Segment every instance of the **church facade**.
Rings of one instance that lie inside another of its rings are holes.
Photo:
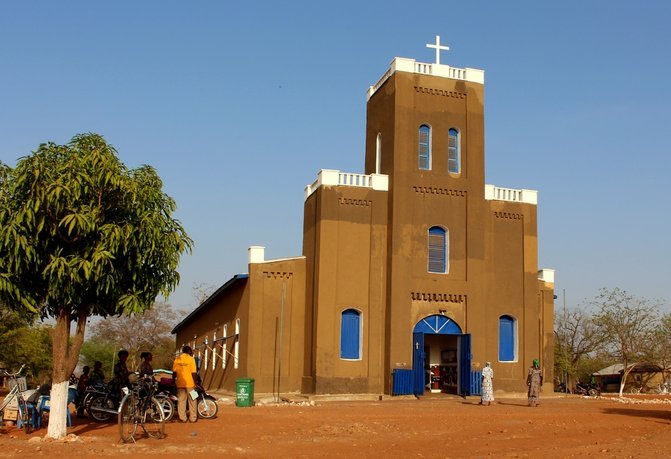
[[[379,81],[368,90],[365,166],[363,175],[322,169],[315,182],[305,188],[303,256],[265,261],[263,247],[249,247],[248,273],[234,276],[174,328],[177,348],[190,343],[196,350],[205,387],[234,391],[237,378],[254,377],[256,393],[350,394],[439,393],[472,394],[479,369],[489,361],[496,374],[495,390],[526,391],[526,372],[534,358],[540,359],[548,388],[552,383],[554,270],[538,270],[537,191],[503,188],[485,184],[484,105],[484,72],[476,69],[462,69],[440,64],[438,40],[436,64],[427,64],[396,57]]]

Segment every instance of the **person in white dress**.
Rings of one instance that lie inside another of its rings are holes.
[[[480,404],[483,405],[485,404],[489,406],[494,400],[493,390],[493,386],[492,381],[494,377],[494,373],[490,362],[486,362],[485,366],[482,371],[482,385],[481,392],[482,392]]]

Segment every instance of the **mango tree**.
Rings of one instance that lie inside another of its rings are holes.
[[[20,158],[14,168],[0,163],[0,299],[13,308],[24,309],[55,320],[53,335],[53,365],[50,419],[47,436],[57,439],[66,435],[65,415],[69,377],[77,364],[88,318],[93,315],[105,316],[138,313],[150,308],[159,294],[168,295],[179,283],[178,264],[181,255],[192,248],[192,243],[179,221],[172,216],[176,208],[175,201],[163,192],[162,183],[154,169],[145,165],[131,170],[119,160],[116,150],[99,135],[90,133],[75,136],[67,145],[44,143],[30,155]],[[73,322],[76,330],[71,338]]]

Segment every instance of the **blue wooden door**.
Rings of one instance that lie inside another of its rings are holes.
[[[471,338],[470,334],[463,334],[460,338],[460,349],[459,372],[460,390],[462,396],[470,395],[471,352]]]
[[[425,358],[424,347],[424,332],[413,333],[413,367],[414,395],[420,396],[424,394],[425,376],[424,362]]]

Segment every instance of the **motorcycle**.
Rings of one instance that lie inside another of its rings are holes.
[[[564,382],[560,382],[555,388],[554,391],[557,392],[569,394],[571,393],[570,387],[569,389]]]
[[[171,419],[176,411],[177,407],[177,389],[172,378],[161,378],[158,388],[158,394],[156,397],[164,408],[164,413],[167,421]],[[197,405],[198,417],[205,419],[212,419],[218,414],[218,406],[215,398],[207,393],[199,380],[195,386]]]
[[[98,395],[103,395],[107,393],[107,385],[101,382],[98,382],[87,385],[83,393],[79,395],[77,400],[76,407],[77,416],[81,417],[86,414],[90,416],[91,415],[90,410],[91,402],[94,397]]]
[[[163,408],[165,422],[168,422],[172,419],[177,409],[178,399],[176,395],[173,391],[172,379],[168,385],[162,381],[167,378],[162,378],[161,382],[159,382],[157,392],[155,396]]]
[[[106,422],[118,415],[118,410],[120,402],[124,395],[121,388],[111,382],[104,387],[104,391],[94,394],[91,399],[88,408],[88,412],[93,419],[98,422]]]
[[[590,384],[577,382],[574,393],[585,396],[600,396],[601,394],[599,386],[597,384],[591,383]]]

